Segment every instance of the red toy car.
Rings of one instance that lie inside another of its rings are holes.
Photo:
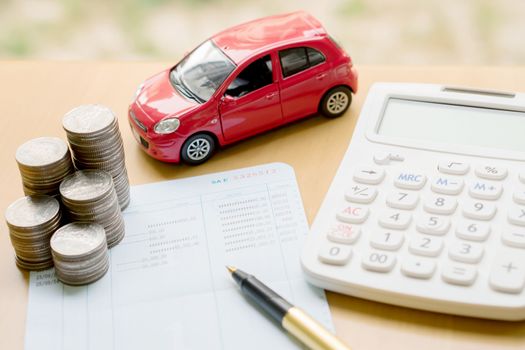
[[[346,111],[357,88],[357,73],[349,56],[332,40],[318,21],[306,12],[296,12],[256,20],[227,29],[201,44],[173,67],[146,80],[139,88],[135,99],[129,108],[129,119],[134,135],[148,154],[157,159],[168,162],[178,162],[182,160],[190,164],[200,164],[210,158],[218,145],[226,145],[318,112],[328,117],[338,117]]]

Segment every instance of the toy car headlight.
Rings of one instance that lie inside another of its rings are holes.
[[[161,121],[157,123],[154,127],[154,129],[155,133],[160,134],[168,134],[176,131],[179,127],[180,123],[179,119],[175,118],[169,118]]]

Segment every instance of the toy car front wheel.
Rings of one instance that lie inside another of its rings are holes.
[[[182,146],[181,155],[182,160],[188,164],[197,165],[203,163],[209,159],[213,154],[215,150],[215,140],[210,135],[204,134],[196,134],[187,139]]]
[[[320,113],[327,117],[332,118],[338,117],[344,114],[349,107],[351,103],[352,99],[351,90],[343,86],[339,86],[327,92],[323,97],[320,104]]]

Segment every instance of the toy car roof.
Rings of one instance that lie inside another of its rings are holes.
[[[217,46],[237,64],[252,56],[255,53],[276,47],[286,43],[299,42],[317,36],[326,36],[326,31],[318,20],[309,14],[303,11],[290,13],[262,18],[235,26],[221,32],[211,38]]]

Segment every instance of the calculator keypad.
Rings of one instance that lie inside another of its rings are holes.
[[[494,260],[490,274],[489,284],[495,290],[508,293],[520,293],[525,286],[525,262],[522,257],[514,254],[502,254]]]
[[[358,260],[362,269],[379,273],[389,273],[396,268],[407,278],[418,279],[431,279],[437,274],[444,283],[467,287],[474,284],[480,275],[478,270],[481,262],[487,259],[486,242],[493,235],[499,235],[502,248],[525,251],[525,186],[506,188],[503,181],[510,175],[506,168],[489,164],[476,165],[469,178],[470,165],[453,159],[438,162],[436,174],[426,174],[417,170],[403,169],[387,174],[390,159],[381,162],[377,157],[373,159],[376,165],[364,165],[356,168],[343,196],[346,204],[335,216],[334,223],[326,232],[326,244],[320,247],[318,257],[321,262],[332,265],[347,265],[352,255],[352,247],[358,243],[368,246],[365,251],[360,246]],[[520,293],[525,287],[525,259],[514,254],[501,254],[495,258],[490,256],[492,266],[488,275],[487,287],[501,293]],[[491,221],[498,212],[499,202],[507,189],[512,202],[504,204],[506,227],[493,228]],[[525,172],[517,174],[519,181],[525,184]],[[378,199],[382,201],[380,209],[370,210],[370,205],[377,207]],[[389,182],[383,182],[388,175]]]
[[[436,268],[436,262],[431,259],[423,258],[415,256],[407,256],[403,258],[401,266],[401,270],[403,274],[409,277],[425,279],[431,278],[434,273]]]

